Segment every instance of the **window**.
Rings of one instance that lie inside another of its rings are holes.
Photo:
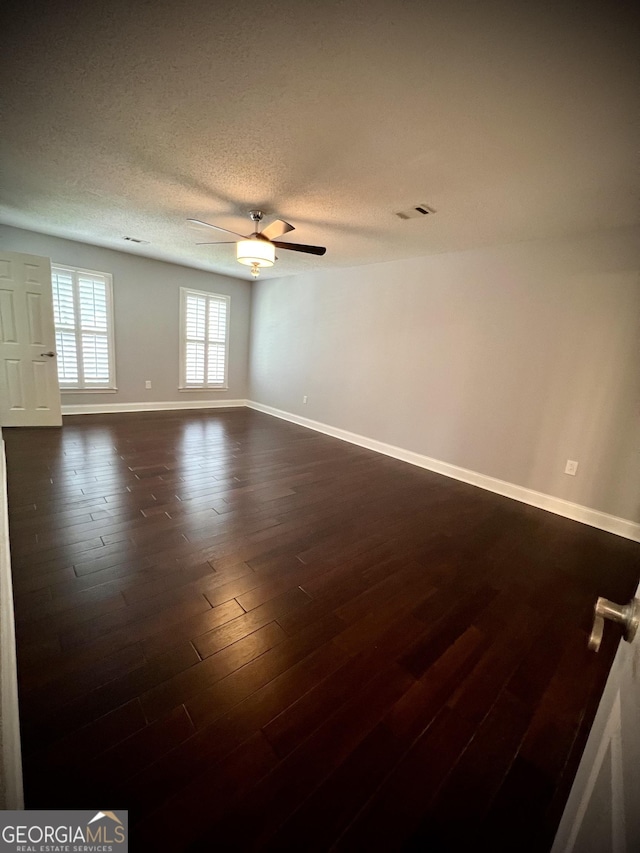
[[[180,388],[184,390],[199,388],[227,388],[228,341],[229,311],[230,298],[227,296],[181,288],[181,331]]]
[[[113,360],[112,276],[108,274],[52,265],[52,284],[58,375],[61,389],[88,390],[116,390]]]

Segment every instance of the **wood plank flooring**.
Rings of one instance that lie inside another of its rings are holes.
[[[129,808],[134,849],[349,851],[402,850],[454,851],[487,839],[492,850],[548,851],[617,645],[617,631],[608,629],[598,656],[585,648],[593,603],[599,594],[624,603],[635,591],[640,568],[639,545],[243,408],[242,410],[68,417],[62,430],[6,429],[10,523],[16,614],[26,803],[28,808]]]

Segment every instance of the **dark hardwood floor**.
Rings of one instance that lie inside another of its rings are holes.
[[[62,430],[7,429],[10,525],[16,611],[26,804],[32,808],[129,808],[135,850],[456,850],[488,838],[492,850],[548,851],[618,641],[615,629],[607,630],[599,655],[586,651],[594,598],[630,599],[639,578],[639,545],[246,409],[244,410],[68,417]]]

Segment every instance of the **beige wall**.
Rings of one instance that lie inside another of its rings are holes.
[[[246,399],[248,383],[248,345],[251,287],[249,282],[90,245],[43,235],[0,225],[0,249],[50,257],[52,262],[113,274],[117,394],[66,393],[62,395],[62,404],[155,402],[201,400]],[[179,350],[179,290],[181,286],[229,295],[231,299],[230,328],[229,390],[178,392]],[[151,379],[152,389],[146,391],[144,382]]]
[[[572,238],[456,253],[256,283],[252,310],[251,399],[302,416],[624,518],[640,522],[640,280],[640,232],[633,228]],[[580,462],[577,477],[563,474],[567,458]]]

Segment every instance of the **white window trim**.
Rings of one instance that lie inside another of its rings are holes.
[[[228,390],[229,352],[230,330],[230,296],[213,292],[196,290],[192,288],[180,287],[180,330],[179,339],[180,343],[178,388],[179,392],[201,391],[206,390],[213,391]],[[223,384],[214,384],[186,385],[186,323],[185,314],[186,296],[189,294],[206,297],[213,297],[225,301],[227,306],[226,321],[225,352],[225,367]]]
[[[60,393],[114,393],[118,392],[115,370],[115,345],[113,297],[113,278],[112,274],[101,271],[79,268],[51,261],[52,268],[71,273],[74,279],[75,286],[77,274],[83,274],[99,276],[104,278],[106,283],[107,323],[107,335],[109,351],[109,372],[111,383],[107,386],[92,386],[78,383],[74,384],[65,383],[59,380]],[[74,311],[76,318],[80,316],[77,303],[78,299],[77,287],[74,286]],[[82,364],[81,348],[77,347],[79,371]]]
[[[60,384],[60,393],[63,394],[73,395],[78,394],[114,394],[118,392],[118,387],[86,387],[82,388],[80,387]]]

